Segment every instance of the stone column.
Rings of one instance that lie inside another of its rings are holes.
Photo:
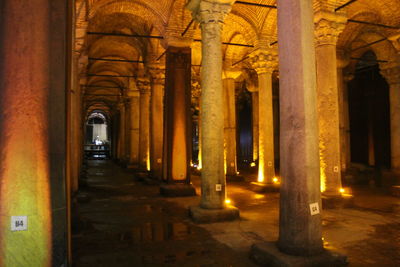
[[[130,158],[130,149],[131,137],[130,133],[131,123],[131,106],[132,106],[130,102],[132,98],[126,97],[124,102],[125,106],[125,147],[124,162],[127,164],[124,166],[128,167]]]
[[[200,23],[202,36],[202,57],[201,86],[202,90],[201,101],[202,156],[201,189],[201,199],[200,206],[191,207],[191,214],[195,221],[211,221],[233,219],[238,217],[239,213],[237,209],[225,204],[226,192],[226,184],[224,171],[223,130],[224,125],[222,95],[222,56],[221,37],[222,23],[226,14],[230,11],[231,5],[234,1],[201,1],[191,0],[187,6],[192,12],[193,18]]]
[[[258,81],[259,85],[258,96],[259,105],[258,109],[259,113],[259,133],[258,140],[259,144],[258,159],[258,181],[264,185],[269,186],[273,186],[273,179],[275,175],[274,150],[274,135],[273,112],[272,83],[272,74],[277,66],[277,51],[271,48],[259,48],[253,52],[251,59],[253,67],[256,71],[258,75]]]
[[[317,85],[318,112],[319,124],[319,138],[321,190],[327,196],[340,196],[341,180],[339,118],[338,91],[336,51],[336,44],[339,33],[344,29],[347,18],[339,13],[318,10],[315,15],[314,19],[315,23],[316,47]]]
[[[128,168],[139,168],[139,133],[140,111],[140,91],[135,88],[130,87],[130,89],[127,94],[130,99],[129,104],[130,102],[129,112],[130,110],[130,123],[129,127],[130,133],[130,150],[129,157]]]
[[[126,120],[125,113],[125,104],[123,99],[118,105],[119,113],[119,122],[118,141],[118,149],[117,156],[118,160],[122,163],[124,161],[126,152],[125,149],[125,124]]]
[[[150,163],[152,176],[158,179],[162,179],[162,171],[163,143],[163,130],[164,103],[163,105],[164,97],[165,71],[161,66],[153,65],[150,68],[150,72],[152,77],[151,98],[151,123],[150,130],[151,128],[150,151]]]
[[[259,117],[258,119],[259,113],[259,103],[258,88],[255,86],[248,86],[247,89],[251,93],[252,99],[252,128],[253,156],[253,160],[255,163],[258,159],[258,156],[259,138],[258,139],[259,133]]]
[[[386,79],[389,85],[390,95],[390,110],[391,144],[391,168],[394,173],[400,174],[400,66],[390,67],[388,68],[384,66],[381,72]]]
[[[340,151],[341,169],[342,173],[346,172],[347,168],[350,163],[350,133],[349,116],[348,89],[347,85],[348,79],[344,72],[344,68],[347,67],[350,62],[350,59],[346,52],[342,50],[337,50],[337,71],[338,93],[339,122],[340,140]]]
[[[319,164],[317,104],[315,55],[313,29],[313,0],[278,0],[278,31],[279,53],[280,93],[280,158],[281,174],[279,237],[277,245],[280,251],[276,250],[275,243],[263,243],[253,245],[251,255],[253,259],[274,259],[270,266],[328,266],[329,264],[319,257],[322,261],[318,263],[313,255],[323,252],[320,207],[321,209]],[[297,255],[295,262],[287,262],[292,260],[285,254]],[[268,262],[258,260],[262,265]]]
[[[164,130],[163,179],[166,184],[161,186],[160,191],[163,195],[172,196],[187,196],[195,194],[195,190],[190,184],[190,165],[192,144],[191,117],[191,51],[190,47],[175,47],[169,46],[166,52],[166,74],[165,101]]]
[[[1,158],[0,181],[0,266],[41,266],[46,267],[67,265],[66,188],[66,121],[67,69],[66,59],[71,57],[70,53],[72,50],[66,39],[67,6],[66,1],[37,0],[33,1],[24,0],[18,1],[2,0],[0,11],[0,133],[0,152]],[[15,223],[12,216],[27,216]],[[26,226],[25,231],[11,231],[11,224],[21,230]]]
[[[143,171],[150,171],[150,160],[149,156],[150,152],[150,108],[150,83],[148,79],[144,77],[137,78],[137,86],[140,91],[140,117],[139,124],[140,122],[139,133],[139,168]]]
[[[223,71],[224,80],[223,78],[223,95],[224,117],[224,136],[225,158],[225,171],[227,180],[231,179],[235,179],[237,175],[237,167],[236,130],[236,113],[235,90],[235,79],[242,73],[239,71],[227,69]]]

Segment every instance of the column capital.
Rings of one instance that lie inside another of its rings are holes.
[[[390,85],[396,84],[400,84],[400,66],[398,65],[394,66],[388,66],[387,68],[383,67],[380,72],[382,75]]]
[[[165,66],[160,64],[150,64],[149,69],[148,68],[151,77],[154,84],[164,84],[165,82]]]
[[[197,21],[201,24],[206,24],[211,23],[215,24],[222,23],[224,20],[225,16],[229,13],[233,3],[236,1],[234,0],[191,0],[187,3],[186,8],[192,11],[192,15],[193,19]]]
[[[146,77],[138,77],[136,81],[137,88],[139,89],[141,95],[142,94],[150,93],[150,82],[148,78]]]
[[[258,48],[251,53],[250,58],[252,66],[258,74],[268,73],[272,74],[273,71],[277,69],[278,63],[278,55],[276,49],[270,48]]]
[[[139,97],[140,93],[140,91],[136,89],[137,90],[128,90],[126,94],[128,98]]]
[[[171,46],[176,47],[190,47],[193,41],[193,38],[189,36],[185,37],[183,37],[179,34],[183,31],[179,28],[173,28],[169,27],[166,31],[162,43],[163,47],[166,49]]]
[[[320,10],[315,13],[314,19],[314,23],[315,27],[314,30],[315,36],[316,46],[325,45],[336,45],[339,34],[343,31],[347,22],[347,18],[345,14],[341,13],[337,13],[329,11]]]
[[[192,80],[191,88],[191,92],[192,98],[200,98],[201,94],[201,86],[199,82],[198,81],[194,81]]]

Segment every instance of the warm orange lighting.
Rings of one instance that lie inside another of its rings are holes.
[[[339,191],[341,194],[345,193],[345,189],[344,188],[340,188]]]
[[[264,174],[263,169],[264,168],[260,167],[260,165],[263,165],[261,164],[260,163],[259,168],[257,181],[261,183],[262,182],[264,182]]]
[[[250,165],[251,167],[255,167],[256,165],[256,163],[255,162],[251,162]]]
[[[197,165],[197,170],[201,170],[202,169],[200,165],[198,167]]]
[[[238,170],[236,174],[239,175],[240,173]]]
[[[231,205],[231,200],[229,199],[225,199],[225,203],[229,205],[230,203]]]
[[[273,178],[273,183],[278,184],[279,183],[279,179],[276,177]]]

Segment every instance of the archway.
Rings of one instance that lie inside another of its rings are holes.
[[[93,111],[87,118],[85,126],[85,146],[84,148],[85,152],[85,156],[89,158],[98,158],[98,159],[110,157],[110,132],[109,125],[107,117],[103,112],[99,111]]]
[[[367,51],[361,58],[356,67],[354,79],[349,84],[349,107],[350,129],[351,151],[351,161],[355,163],[360,163],[374,168],[378,170],[382,169],[390,169],[390,117],[389,94],[389,88],[386,81],[379,72],[379,67],[375,53],[371,51]],[[374,178],[378,186],[381,182],[379,178]]]

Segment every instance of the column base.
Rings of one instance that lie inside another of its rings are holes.
[[[354,196],[350,194],[334,195],[327,195],[321,194],[322,208],[325,209],[347,208],[355,206],[354,205]]]
[[[191,206],[189,209],[190,216],[191,216],[194,222],[199,223],[209,223],[225,221],[231,221],[239,218],[240,216],[239,209],[233,206],[227,206],[221,209],[206,209],[202,208],[199,206]]]
[[[129,169],[138,169],[139,166],[137,165],[139,164],[127,163],[126,168]]]
[[[160,186],[160,194],[166,197],[178,197],[195,196],[196,194],[195,188],[190,184],[164,184]]]
[[[250,185],[250,190],[258,193],[271,192],[279,192],[280,188],[280,184],[268,183],[270,184],[258,182],[251,182]]]
[[[149,172],[147,171],[143,171],[139,170],[134,174],[135,178],[136,178],[140,181],[144,181],[149,178]]]
[[[332,251],[324,249],[322,253],[312,256],[294,256],[281,252],[278,248],[274,242],[265,242],[261,243],[257,243],[252,245],[250,253],[250,258],[255,262],[260,265],[264,266],[279,267],[291,267],[326,266],[345,266],[348,264],[347,260],[347,256],[342,255]]]
[[[396,197],[400,197],[400,185],[395,185],[397,186],[392,186],[391,189],[391,194]]]
[[[241,175],[226,175],[226,181],[229,182],[241,182],[245,181],[244,177]]]

